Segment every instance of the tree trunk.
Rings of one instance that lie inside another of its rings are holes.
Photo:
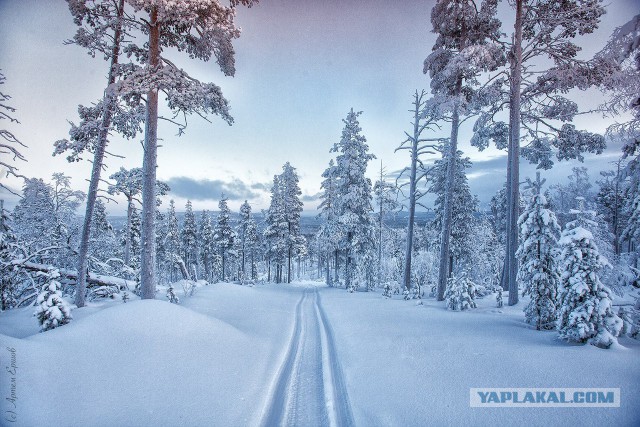
[[[414,116],[414,134],[411,151],[411,159],[409,201],[409,214],[407,230],[407,237],[405,258],[403,278],[403,287],[409,291],[411,287],[411,273],[412,255],[415,214],[416,200],[416,175],[418,150],[419,130],[419,109],[420,105],[416,91],[416,96]]]
[[[516,15],[514,41],[514,47],[511,65],[510,106],[509,129],[509,164],[511,168],[511,175],[509,185],[509,197],[507,232],[508,243],[507,260],[507,271],[509,287],[509,294],[508,305],[512,306],[518,303],[517,262],[515,254],[518,244],[519,191],[519,162],[520,140],[520,105],[522,62],[522,26],[523,0],[516,0]]]
[[[130,266],[131,258],[131,249],[132,241],[131,243],[132,225],[133,204],[133,200],[131,196],[129,196],[127,202],[128,202],[127,207],[127,221],[126,232],[124,261],[127,266]]]
[[[439,277],[437,291],[437,301],[443,301],[448,277],[451,273],[448,269],[452,217],[453,189],[455,177],[455,171],[459,122],[458,106],[454,106],[452,117],[451,134],[447,156],[447,173],[445,187],[445,194],[443,210],[440,259]],[[460,93],[462,83],[460,78],[456,88],[457,93]]]
[[[85,295],[87,276],[89,242],[93,217],[102,167],[113,110],[113,105],[116,99],[111,87],[115,82],[120,45],[122,18],[124,11],[124,0],[120,0],[118,6],[118,14],[116,26],[114,32],[114,43],[112,48],[111,63],[108,75],[108,82],[103,107],[101,126],[96,143],[91,175],[87,197],[86,207],[78,254],[78,272],[75,303],[78,308],[85,306]]]
[[[157,150],[158,104],[158,88],[151,88],[147,94],[147,107],[143,167],[142,215],[141,250],[141,291],[143,299],[155,299],[155,221]],[[158,12],[156,6],[152,6],[150,14],[149,33],[149,68],[155,71],[159,65],[160,55],[159,37],[160,33],[159,25],[157,21]]]

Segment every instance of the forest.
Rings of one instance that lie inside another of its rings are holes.
[[[333,128],[339,138],[326,144],[329,161],[321,177],[317,206],[303,202],[300,171],[285,157],[270,186],[269,206],[261,210],[246,200],[235,213],[222,193],[216,210],[195,210],[192,201],[177,207],[170,184],[158,178],[158,170],[173,166],[158,163],[158,147],[165,143],[158,124],[163,121],[183,138],[189,138],[187,117],[235,124],[230,105],[217,84],[201,81],[175,62],[182,57],[211,64],[230,77],[236,73],[234,41],[242,35],[235,19],[239,9],[270,8],[268,1],[65,0],[76,31],[66,43],[105,60],[104,96],[78,106],[78,117],[69,117],[69,135],[56,141],[43,141],[39,149],[67,158],[69,170],[87,161],[92,165],[86,188],[78,188],[63,171],[46,177],[24,177],[20,167],[29,160],[21,136],[30,130],[20,126],[20,111],[12,106],[12,86],[21,76],[0,74],[0,166],[4,176],[21,181],[21,189],[0,181],[1,196],[15,195],[18,201],[8,210],[2,201],[0,221],[0,316],[28,308],[42,333],[72,323],[104,302],[111,307],[134,300],[160,300],[186,306],[208,289],[270,288],[309,283],[329,289],[301,297],[297,313],[318,312],[319,336],[332,347],[332,308],[322,308],[323,293],[342,289],[345,296],[331,297],[347,308],[350,297],[377,298],[381,303],[434,307],[452,311],[509,310],[532,330],[550,332],[565,345],[589,343],[599,349],[615,349],[640,337],[640,14],[620,24],[591,58],[580,56],[582,38],[597,31],[603,15],[612,7],[599,0],[441,0],[429,3],[430,19],[423,30],[435,33],[435,44],[426,47],[422,72],[428,89],[406,88],[406,128],[399,122],[395,154],[406,160],[399,173],[390,173],[370,149],[362,119],[368,114],[354,105]],[[508,155],[502,188],[483,207],[467,179],[474,162],[461,148],[464,126],[471,130],[470,144],[478,150],[497,149]],[[143,162],[134,168],[117,167],[118,157],[109,152],[110,140],[116,136],[133,142],[142,139]],[[582,165],[568,168],[562,162],[600,155],[613,146],[618,152],[616,160],[597,173]],[[574,122],[585,115],[605,118],[609,124],[602,134],[582,129]],[[119,219],[107,210],[115,198],[126,201],[126,215]],[[368,424],[360,412],[344,415],[339,407],[333,417]],[[564,179],[548,183],[545,177],[553,168],[564,168]],[[586,108],[575,100],[595,94],[601,102]],[[524,163],[535,165],[535,176],[523,176]],[[281,416],[272,406],[265,419]],[[505,9],[514,26],[502,24]],[[626,411],[632,424],[637,413]]]

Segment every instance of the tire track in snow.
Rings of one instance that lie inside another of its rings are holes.
[[[262,425],[267,427],[284,425],[289,426],[350,426],[354,425],[350,404],[334,342],[333,333],[321,303],[318,291],[306,289],[297,304],[293,331],[287,352],[270,392],[270,398],[263,414]]]
[[[265,414],[263,417],[262,425],[266,427],[281,425],[285,420],[285,404],[287,400],[287,394],[293,371],[293,367],[299,347],[300,341],[302,317],[301,311],[302,305],[307,296],[307,292],[305,291],[296,306],[296,312],[294,322],[294,328],[287,353],[284,361],[278,373],[275,385],[270,391],[271,397],[267,405]]]
[[[321,333],[323,360],[323,370],[324,388],[329,416],[329,421],[332,426],[354,426],[352,411],[344,378],[338,356],[335,347],[332,328],[329,323],[325,312],[322,305],[320,296],[316,288],[314,298],[317,318],[320,326]]]

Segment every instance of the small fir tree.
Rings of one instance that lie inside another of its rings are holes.
[[[548,204],[545,197],[541,192],[541,188],[545,181],[540,179],[539,173],[535,182],[527,181],[530,189],[533,193],[525,210],[519,219],[520,234],[523,239],[516,254],[519,260],[519,269],[518,280],[524,288],[523,295],[531,295],[531,300],[524,310],[527,322],[536,326],[537,330],[547,330],[554,329],[557,309],[557,291],[559,280],[559,275],[556,263],[556,249],[560,228],[554,212],[548,209]]]
[[[67,302],[62,298],[61,285],[57,280],[60,276],[58,270],[53,270],[47,273],[48,281],[42,288],[42,290],[38,296],[36,301],[37,307],[34,315],[36,316],[41,327],[40,331],[42,332],[50,330],[68,323],[72,320],[71,308]]]

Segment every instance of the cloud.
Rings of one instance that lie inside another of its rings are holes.
[[[223,193],[229,200],[239,200],[252,199],[260,196],[262,192],[266,190],[266,185],[258,183],[252,184],[247,184],[238,179],[234,179],[230,181],[202,179],[197,179],[182,176],[178,177],[173,177],[166,181],[171,189],[170,194],[190,200],[197,200],[201,201],[208,200],[219,200]]]

